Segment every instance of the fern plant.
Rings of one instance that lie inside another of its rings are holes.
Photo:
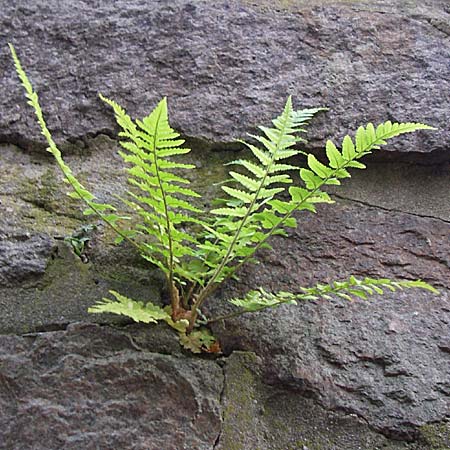
[[[65,162],[48,129],[37,96],[11,44],[10,48],[18,75],[25,89],[29,104],[33,107],[42,132],[48,143],[48,150],[54,157],[72,191],[68,194],[83,201],[88,208],[83,213],[97,216],[117,234],[117,243],[125,240],[135,247],[143,258],[160,268],[166,277],[171,304],[163,308],[153,303],[151,299],[135,300],[115,291],[110,291],[111,297],[102,299],[88,310],[93,313],[112,313],[126,316],[137,322],[151,323],[163,320],[180,333],[180,344],[194,352],[216,352],[220,350],[219,344],[204,325],[241,314],[315,298],[337,296],[347,299],[358,297],[365,299],[370,295],[407,288],[423,288],[435,293],[435,289],[423,281],[394,281],[387,279],[356,278],[312,287],[299,287],[297,293],[279,292],[273,294],[262,289],[250,291],[243,298],[228,300],[239,309],[226,316],[206,320],[201,313],[201,308],[214,291],[226,280],[236,276],[242,265],[255,261],[255,253],[261,248],[270,246],[270,238],[275,235],[286,235],[286,228],[296,228],[295,212],[302,211],[316,212],[316,203],[334,203],[323,189],[328,185],[339,185],[342,179],[350,177],[349,169],[365,169],[361,159],[384,144],[393,137],[431,127],[420,123],[382,123],[376,127],[371,124],[359,127],[354,139],[346,135],[339,150],[330,140],[326,144],[327,164],[298,148],[307,124],[322,108],[294,110],[290,96],[281,114],[274,119],[271,127],[259,126],[260,134],[251,136],[252,142],[242,142],[248,147],[251,158],[232,161],[229,181],[221,185],[225,197],[219,206],[205,212],[194,201],[201,196],[189,186],[190,182],[181,172],[195,169],[195,165],[178,162],[177,158],[190,152],[177,132],[172,129],[168,120],[167,99],[163,98],[149,115],[140,120],[132,120],[123,108],[114,101],[100,95],[101,99],[112,108],[120,131],[121,156],[126,166],[130,188],[121,200],[127,213],[121,213],[112,205],[99,202],[91,192],[79,182]],[[306,156],[306,167],[293,166],[288,160],[299,155]],[[294,182],[294,173],[299,175],[300,182]]]

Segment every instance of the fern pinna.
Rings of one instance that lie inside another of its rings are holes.
[[[69,195],[79,198],[88,206],[84,214],[95,214],[117,233],[117,241],[126,240],[136,248],[144,258],[160,268],[165,274],[170,294],[170,306],[160,307],[150,300],[137,301],[115,291],[109,291],[113,299],[104,298],[88,310],[94,313],[114,313],[129,317],[135,321],[149,323],[163,320],[179,332],[180,344],[194,352],[206,351],[217,352],[220,348],[215,338],[203,325],[245,313],[316,298],[336,296],[348,299],[356,296],[364,299],[387,289],[420,288],[438,292],[424,281],[396,281],[366,278],[361,280],[351,276],[348,280],[312,287],[299,287],[297,293],[270,293],[261,289],[248,292],[243,298],[229,301],[239,309],[229,315],[209,320],[200,315],[202,305],[220,284],[237,273],[242,264],[254,261],[257,249],[270,246],[269,238],[277,234],[286,235],[286,228],[296,227],[296,212],[305,210],[316,213],[316,203],[334,203],[323,189],[328,185],[339,185],[342,179],[350,177],[349,169],[365,169],[359,160],[386,143],[388,139],[410,132],[431,127],[418,123],[383,123],[376,127],[371,124],[358,128],[355,138],[345,136],[340,149],[329,140],[325,145],[326,163],[298,148],[306,142],[300,137],[309,121],[321,108],[294,110],[289,96],[281,115],[274,119],[272,128],[260,126],[261,135],[252,136],[252,143],[244,142],[252,157],[233,161],[234,170],[229,171],[230,181],[221,186],[226,196],[220,207],[212,208],[207,215],[193,202],[201,196],[188,186],[191,182],[180,174],[184,170],[192,170],[195,165],[176,162],[175,158],[189,153],[190,149],[183,147],[184,141],[169,125],[166,98],[162,99],[148,117],[133,121],[118,103],[99,95],[113,109],[120,131],[121,156],[126,164],[130,188],[122,200],[127,213],[120,214],[113,205],[101,203],[78,181],[64,161],[45,123],[37,95],[27,77],[11,44],[10,47],[16,69],[49,147],[72,190]],[[286,160],[299,155],[306,155],[306,167],[293,166]],[[299,174],[300,185],[294,185],[294,172]]]

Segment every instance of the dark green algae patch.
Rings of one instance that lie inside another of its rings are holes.
[[[424,425],[420,428],[420,437],[419,442],[426,448],[432,450],[450,450],[450,421],[448,422],[439,422],[434,424],[430,424]]]
[[[46,267],[45,272],[13,283],[0,286],[0,333],[25,333],[37,330],[55,329],[71,322],[84,321],[107,323],[121,323],[124,319],[118,316],[90,314],[86,310],[113,289],[127,296],[144,301],[161,302],[165,286],[162,274],[125,244],[113,245],[115,234],[94,216],[83,216],[84,204],[67,196],[70,191],[52,157],[46,153],[26,151],[16,146],[8,144],[2,146],[3,183],[0,189],[0,202],[6,214],[0,218],[0,224],[3,230],[19,230],[23,236],[44,235],[54,248],[47,254],[35,254],[31,248],[25,256],[31,266],[35,264]],[[102,201],[116,203],[115,195],[122,195],[128,188],[123,162],[117,154],[118,144],[106,136],[100,135],[90,141],[84,150],[67,152],[65,159],[81,182]],[[227,155],[231,161],[234,152],[220,146],[214,151],[211,144],[191,139],[186,143],[194,148],[189,158],[198,168],[183,174],[192,180],[193,187],[203,194],[199,201],[204,209],[220,189],[219,185],[227,176],[227,168],[222,165]],[[87,225],[99,225],[87,246],[86,253],[81,260],[64,239],[74,235],[82,227]],[[16,245],[5,236],[5,246]]]
[[[44,275],[36,280],[26,281],[21,286],[0,288],[0,305],[2,312],[0,316],[0,334],[22,334],[37,331],[45,331],[62,328],[69,323],[80,321],[119,324],[125,321],[119,316],[90,314],[86,311],[98,300],[108,295],[111,288],[131,297],[144,300],[161,301],[161,281],[154,269],[148,271],[123,264],[115,266],[119,258],[116,254],[99,261],[85,263],[76,255],[67,243],[59,240],[51,257]]]

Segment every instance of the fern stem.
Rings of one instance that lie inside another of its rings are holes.
[[[179,298],[178,293],[174,284],[174,272],[173,265],[174,267],[173,248],[173,240],[171,232],[171,225],[169,217],[169,211],[166,194],[162,182],[159,170],[157,154],[156,150],[157,146],[157,134],[156,131],[153,136],[153,152],[155,168],[155,171],[162,197],[166,226],[165,225],[168,240],[169,256],[167,263],[169,271],[168,278],[170,295],[172,310],[175,314],[179,308]],[[161,110],[159,110],[155,126],[155,131],[157,129],[161,118]]]
[[[237,317],[244,314],[252,312],[258,312],[269,308],[273,308],[273,305],[265,305],[251,311],[243,309],[227,314],[210,319],[206,321],[205,325],[207,325],[232,318]],[[280,302],[280,304],[284,303],[285,302]]]
[[[183,305],[184,308],[187,309],[189,308],[189,300],[192,298],[198,283],[193,281],[187,292],[184,292],[182,297]]]

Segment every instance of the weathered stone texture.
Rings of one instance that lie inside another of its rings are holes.
[[[220,430],[220,396],[223,384],[222,369],[213,361],[153,353],[146,350],[138,353],[126,333],[92,325],[70,325],[67,330],[22,337],[14,336],[0,336],[0,448],[9,450],[90,449],[112,449],[171,450],[212,449]]]
[[[421,447],[411,446],[404,442],[392,441],[372,430],[366,421],[351,413],[336,413],[320,407],[314,399],[306,397],[302,391],[283,388],[277,384],[269,385],[265,382],[264,371],[264,361],[253,354],[242,352],[235,352],[228,357],[224,368],[225,376],[223,424],[216,450],[245,450],[262,449],[266,450],[307,449],[347,450],[376,449],[397,450],[404,449],[417,450]]]
[[[449,221],[450,65],[450,8],[447,0],[404,1],[249,1],[55,1],[0,1],[0,63],[3,88],[0,103],[0,335],[0,449],[112,448],[154,449],[254,449],[323,448],[330,450],[365,448],[432,450],[448,447],[450,380],[450,228]],[[168,94],[173,125],[200,147],[190,157],[199,169],[194,183],[209,199],[215,183],[224,179],[223,154],[209,149],[238,149],[231,141],[277,114],[289,93],[299,107],[322,105],[332,108],[313,123],[308,139],[315,152],[330,137],[337,140],[363,122],[420,120],[440,128],[436,131],[416,133],[391,143],[392,154],[357,176],[353,187],[337,191],[345,198],[336,205],[320,208],[318,215],[303,214],[288,239],[273,239],[274,250],[259,252],[260,265],[244,269],[240,282],[227,285],[207,308],[218,315],[230,310],[223,299],[256,288],[295,290],[300,286],[354,276],[424,279],[440,289],[441,296],[415,291],[399,292],[365,302],[317,301],[230,320],[214,327],[227,355],[234,350],[252,350],[259,355],[253,362],[235,355],[224,360],[227,381],[217,363],[181,354],[175,336],[163,327],[140,328],[118,330],[92,325],[66,325],[74,322],[113,319],[86,315],[87,308],[113,288],[137,299],[164,299],[163,279],[126,246],[112,247],[109,231],[98,227],[85,253],[86,265],[61,241],[85,223],[79,207],[67,197],[52,158],[39,150],[43,142],[19,86],[5,42],[12,41],[41,97],[43,109],[72,170],[103,202],[124,191],[124,174],[111,137],[115,127],[111,112],[96,96],[99,91],[125,105],[132,116],[146,115],[160,97]],[[386,436],[407,440],[423,439],[412,444],[391,442]],[[31,330],[47,330],[35,335],[20,336]],[[431,437],[442,426],[442,440]],[[284,432],[278,418],[284,415]]]
[[[440,220],[424,218],[409,214],[392,213],[364,206],[345,203],[322,209],[320,215],[303,215],[298,227],[287,239],[277,238],[273,243],[275,250],[261,252],[262,265],[247,269],[238,284],[229,292],[221,292],[225,296],[236,295],[258,284],[272,290],[295,290],[299,287],[346,278],[351,274],[361,277],[422,278],[441,289],[441,295],[435,296],[427,292],[413,291],[398,292],[364,302],[360,300],[348,304],[345,300],[323,301],[301,304],[297,307],[285,307],[255,316],[248,315],[216,327],[226,351],[237,348],[256,351],[264,360],[265,376],[270,383],[281,383],[315,398],[329,409],[354,413],[368,421],[370,425],[390,436],[409,439],[417,437],[419,425],[446,419],[449,409],[450,368],[448,351],[450,314],[450,256],[449,223]],[[210,307],[218,314],[224,303],[217,302]]]
[[[450,12],[446,0],[429,0],[418,2],[308,2],[192,1],[184,0],[143,2],[139,0],[110,2],[4,1],[0,2],[0,42],[3,48],[0,61],[3,68],[3,94],[0,99],[0,138],[5,140],[24,143],[41,139],[37,127],[30,127],[29,116],[6,46],[9,41],[15,45],[27,70],[41,95],[45,113],[57,138],[79,138],[113,129],[112,115],[97,97],[98,91],[128,106],[131,115],[145,115],[160,97],[168,94],[174,125],[185,134],[210,140],[214,143],[229,142],[244,135],[252,127],[268,120],[279,111],[288,94],[293,94],[297,106],[328,106],[332,110],[314,125],[310,138],[314,146],[325,137],[341,138],[345,132],[366,121],[423,121],[440,128],[435,134],[419,133],[397,142],[391,149],[412,152],[447,151],[450,137],[449,74],[450,38],[445,24],[450,22]]]
[[[47,262],[55,248],[54,244],[49,236],[44,234],[37,234],[31,235],[29,231],[11,230],[3,230],[0,234],[0,285],[9,287],[35,279],[44,274],[47,267]]]

